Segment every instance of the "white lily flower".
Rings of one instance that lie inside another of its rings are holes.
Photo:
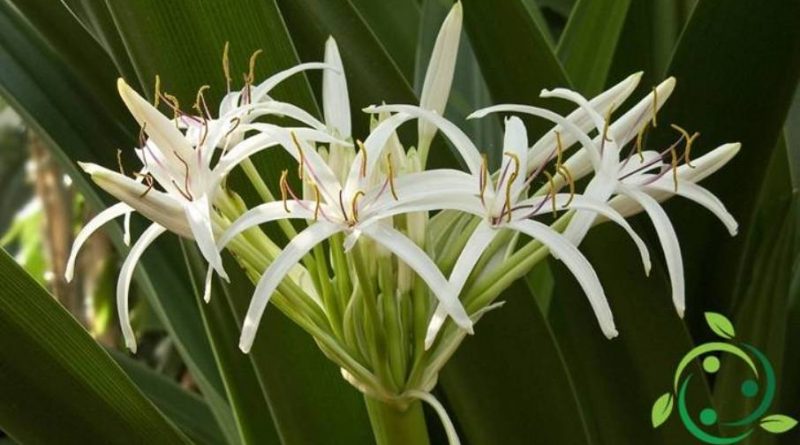
[[[214,167],[210,166],[215,144],[211,142],[221,136],[209,128],[204,137],[210,144],[194,146],[176,127],[173,123],[120,79],[118,83],[119,93],[133,115],[142,126],[149,137],[142,148],[136,150],[136,154],[145,167],[136,179],[91,163],[80,163],[81,167],[90,175],[96,184],[121,201],[100,213],[82,229],[75,239],[65,272],[66,280],[71,281],[77,254],[88,237],[102,225],[118,216],[127,215],[135,210],[154,222],[133,246],[123,265],[118,279],[117,296],[120,321],[127,347],[135,352],[136,344],[128,316],[129,289],[134,267],[144,250],[161,234],[168,230],[186,238],[195,240],[207,261],[222,276],[227,279],[219,252],[215,247],[214,233],[220,231],[212,217],[212,204],[217,193],[221,190],[220,183],[235,166],[256,152],[276,145],[280,142],[274,135],[290,130],[305,138],[329,143],[337,140],[321,131],[304,128],[286,130],[275,126],[260,124],[262,132],[241,142],[221,155]],[[164,190],[156,190],[156,184]]]
[[[500,230],[506,228],[523,233],[539,241],[562,259],[576,277],[590,301],[603,331],[609,337],[615,337],[617,333],[606,297],[595,271],[578,249],[554,229],[530,218],[551,210],[547,207],[548,197],[527,198],[525,194],[529,184],[523,169],[527,163],[528,147],[527,134],[522,121],[515,117],[507,119],[504,146],[505,158],[495,185],[491,185],[491,178],[478,150],[465,134],[453,124],[438,115],[416,107],[404,105],[386,105],[367,108],[368,112],[398,112],[393,118],[405,119],[412,116],[428,120],[448,137],[467,165],[471,173],[440,178],[440,183],[447,183],[446,189],[456,190],[453,194],[438,193],[426,201],[397,206],[393,211],[404,212],[445,208],[463,211],[481,217],[481,222],[475,230],[457,261],[449,280],[455,292],[459,293],[480,257]],[[646,270],[650,268],[649,254],[643,242],[620,215],[606,204],[579,195],[557,194],[552,199],[557,209],[583,209],[599,213],[616,222],[628,232],[640,250]],[[589,139],[573,123],[548,110],[538,109],[539,115],[560,125],[568,131],[578,132],[577,138]],[[426,347],[430,347],[447,315],[438,308],[431,321],[426,340]]]
[[[542,92],[542,97],[557,97],[573,101],[581,107],[592,120],[599,134],[596,139],[585,143],[582,150],[565,163],[574,166],[579,170],[587,163],[585,158],[589,157],[595,173],[584,194],[598,201],[607,201],[614,195],[619,195],[633,201],[648,214],[653,223],[664,252],[672,289],[672,299],[678,313],[683,316],[685,308],[685,298],[682,256],[676,234],[665,212],[651,195],[657,193],[666,198],[670,192],[679,194],[707,208],[720,219],[732,235],[736,234],[738,227],[735,220],[720,201],[705,189],[689,181],[680,181],[677,168],[672,175],[666,174],[673,170],[677,157],[674,146],[663,152],[645,151],[638,155],[631,149],[628,154],[622,154],[622,148],[643,131],[674,89],[675,79],[669,78],[657,87],[654,92],[624,115],[612,125],[584,98],[578,93],[564,89]],[[578,211],[570,222],[564,234],[576,245],[581,242],[590,227],[596,223],[597,214],[593,212]],[[530,112],[528,106],[497,106],[494,110]],[[738,150],[738,143],[724,146],[724,153],[729,154]],[[722,165],[716,156],[708,159],[718,168]],[[665,162],[661,159],[672,154],[672,162]],[[690,145],[691,137],[684,135],[685,143]],[[686,165],[683,172],[692,169],[691,165]]]
[[[456,2],[451,9],[439,30],[429,62],[424,81],[420,99],[420,107],[443,115],[446,106],[452,84],[458,51],[463,19],[463,9],[460,2]],[[418,123],[418,144],[423,160],[427,157],[427,150],[436,132],[436,127],[427,121],[421,119]]]

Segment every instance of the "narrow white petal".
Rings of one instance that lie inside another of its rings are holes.
[[[577,247],[581,243],[596,220],[597,214],[591,211],[579,210],[573,216],[564,232],[564,236]],[[611,177],[603,171],[593,177],[583,193],[585,197],[598,202],[607,202],[616,188],[617,180]]]
[[[124,215],[123,230],[123,242],[126,246],[130,246],[131,238],[131,220],[132,212],[129,212]]]
[[[670,277],[673,302],[679,315],[683,317],[685,309],[685,287],[682,257],[676,233],[666,213],[656,200],[645,193],[630,187],[625,187],[621,191],[626,195],[638,202],[651,219],[662,247]]]
[[[421,108],[443,115],[445,110],[451,87],[455,68],[459,45],[463,16],[461,2],[456,2],[443,23],[437,36],[427,69],[421,94],[420,103]],[[430,121],[420,120],[418,124],[418,147],[428,147],[436,132],[436,128]]]
[[[271,76],[258,85],[253,88],[251,102],[259,102],[276,86],[288,78],[303,71],[317,69],[336,70],[337,68],[328,64],[315,62],[300,64],[279,72]]]
[[[317,222],[304,230],[292,239],[260,278],[256,288],[243,324],[239,347],[246,354],[252,346],[259,324],[271,296],[284,278],[292,268],[296,264],[314,247],[340,230],[340,226],[324,222]]]
[[[600,153],[599,148],[589,136],[583,130],[567,119],[560,115],[549,110],[543,108],[525,105],[504,104],[492,106],[475,111],[467,119],[480,118],[492,113],[496,113],[500,112],[530,114],[550,121],[558,125],[564,129],[564,133],[569,135],[580,143],[589,153],[593,165],[599,166],[600,162]]]
[[[554,97],[568,100],[573,102],[581,108],[594,125],[596,130],[602,133],[605,126],[605,120],[603,115],[589,103],[587,99],[577,92],[564,88],[556,88],[552,90],[542,89],[539,96],[545,98]]]
[[[286,202],[286,208],[284,208],[284,203],[279,201],[271,202],[259,205],[249,210],[234,221],[217,240],[217,248],[221,250],[233,239],[241,233],[256,226],[281,219],[309,219],[313,218],[313,210],[316,202],[311,201],[303,201],[299,202],[291,200]]]
[[[594,311],[603,332],[609,338],[617,337],[618,333],[615,327],[613,316],[603,289],[595,271],[588,261],[578,249],[560,234],[548,226],[533,220],[523,220],[521,221],[513,221],[507,225],[512,228],[526,234],[539,241],[546,246],[560,258],[573,274],[581,286],[589,301]]]
[[[499,181],[496,186],[496,194],[504,199],[493,199],[491,213],[495,215],[500,214],[505,203],[505,198],[508,181],[513,179],[510,189],[510,195],[512,202],[518,198],[526,180],[525,167],[527,163],[528,140],[525,126],[517,116],[511,116],[505,119],[505,129],[503,147],[503,161],[501,165]]]
[[[454,293],[460,294],[467,279],[473,270],[476,264],[497,233],[496,230],[487,224],[482,222],[476,228],[465,245],[451,273],[448,281]],[[439,305],[436,310],[428,326],[425,339],[425,350],[429,349],[433,343],[446,318],[447,314],[442,305]]]
[[[417,398],[427,403],[432,407],[439,417],[445,430],[448,440],[449,445],[460,445],[460,441],[458,437],[457,432],[444,407],[431,393],[417,390],[410,390],[406,392],[409,396]]]
[[[165,228],[157,224],[152,224],[145,230],[137,241],[132,247],[121,268],[117,284],[117,307],[120,324],[125,342],[127,348],[135,354],[137,347],[135,336],[131,325],[129,315],[129,296],[130,286],[135,267],[144,251],[157,237],[165,232]]]
[[[620,148],[635,138],[643,126],[651,120],[653,116],[654,103],[655,101],[655,110],[659,110],[663,106],[674,90],[676,82],[674,77],[670,77],[657,86],[655,95],[650,92],[647,96],[609,126],[609,132],[617,142]]]
[[[192,232],[193,237],[204,257],[220,276],[229,281],[229,279],[225,271],[220,253],[217,249],[214,239],[211,217],[211,210],[207,194],[194,201],[186,204],[184,207],[186,216]]]
[[[697,183],[714,173],[729,162],[739,151],[741,147],[741,143],[726,143],[695,159],[693,159],[691,163],[694,167],[684,164],[678,167],[678,176],[688,181]]]
[[[173,151],[179,155],[185,160],[190,160],[194,150],[180,131],[175,127],[174,123],[160,112],[125,83],[123,79],[119,78],[117,84],[119,94],[133,116],[160,149],[168,152]]]
[[[389,112],[402,113],[416,118],[425,120],[431,123],[449,139],[464,161],[470,173],[476,175],[480,174],[482,159],[480,152],[467,135],[454,124],[440,115],[422,108],[410,105],[382,105],[367,107],[364,111],[368,113],[376,113]]]
[[[100,212],[83,227],[77,235],[72,245],[71,251],[65,269],[65,278],[67,282],[72,281],[74,274],[74,269],[77,255],[82,246],[91,235],[103,225],[112,220],[122,215],[128,216],[133,210],[129,205],[120,202]]]
[[[590,103],[593,108],[600,111],[604,115],[620,106],[635,90],[641,79],[642,73],[638,72],[629,76],[625,79],[592,99]],[[556,126],[543,136],[531,147],[528,162],[528,171],[532,170],[547,160],[556,144],[556,132],[562,133],[561,140],[565,150],[572,146],[577,140],[568,132],[564,132],[560,126]],[[567,120],[573,123],[584,132],[588,132],[593,125],[593,121],[587,115],[584,109],[579,107],[567,116]]]
[[[677,194],[691,200],[704,207],[711,212],[725,225],[731,236],[735,236],[738,232],[738,224],[734,217],[729,213],[722,202],[708,190],[696,184],[687,181],[679,180]],[[664,177],[646,186],[645,189],[656,189],[662,192],[671,193],[675,193],[674,183],[672,177]]]
[[[323,75],[323,84],[322,88],[323,100],[323,109],[325,121],[329,129],[334,131],[338,136],[346,139],[351,137],[351,123],[349,99],[345,74],[337,43],[333,37],[328,37],[325,48],[325,62],[337,70],[324,70]]]
[[[416,272],[419,277],[427,284],[447,312],[459,326],[471,333],[473,332],[472,322],[458,298],[458,294],[451,289],[448,282],[435,264],[425,252],[403,234],[392,228],[381,224],[374,224],[362,229],[363,233],[389,250]]]

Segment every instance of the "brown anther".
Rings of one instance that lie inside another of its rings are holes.
[[[228,41],[226,41],[223,51],[222,61],[222,65],[223,71],[226,81],[226,86],[227,92],[230,92],[232,80],[230,72],[229,53],[229,46],[230,46]]]
[[[196,98],[193,108],[203,117],[209,119],[212,117],[207,106],[204,96],[204,92],[209,89],[210,89],[210,85],[202,85],[198,90],[196,94]]]
[[[600,151],[602,154],[606,142],[611,142],[611,139],[608,138],[608,131],[610,124],[611,111],[615,107],[611,106],[606,115],[604,120],[604,124],[601,139]]]
[[[139,196],[140,198],[144,197],[153,189],[154,185],[154,180],[151,174],[143,174],[138,172],[134,172],[134,176],[137,177],[142,177],[145,181],[147,185],[147,187],[144,192],[142,192]]]
[[[485,191],[487,187],[488,183],[488,158],[485,152],[482,156],[482,160],[479,180],[480,196],[481,203],[485,205],[484,198]]]
[[[653,86],[652,90],[654,98],[653,97],[652,114],[652,125],[655,129],[657,126],[657,121],[658,101],[658,97],[657,88]]]
[[[503,209],[501,214],[505,213],[507,217],[507,222],[511,221],[512,214],[511,207],[511,188],[513,181],[517,178],[518,174],[518,170],[512,172],[509,177],[508,181],[506,183],[505,197],[505,201]]]
[[[358,199],[366,194],[363,191],[359,190],[354,194],[351,204],[351,208],[352,222],[357,224],[358,220]]]
[[[395,189],[394,178],[394,173],[392,161],[391,156],[391,152],[387,153],[388,175],[388,180],[390,191],[392,195],[395,200],[399,200],[398,196]]]
[[[560,167],[562,163],[562,159],[563,153],[564,150],[560,132],[556,131],[555,133],[556,137],[556,151],[557,155],[556,164],[556,168]]]
[[[304,179],[304,175],[305,157],[304,152],[294,131],[290,132],[292,140],[294,144],[298,151],[299,155],[298,176],[301,181],[305,180]]]
[[[288,194],[288,184],[287,180],[288,174],[288,170],[283,170],[281,174],[279,185],[281,193],[281,197],[283,204],[284,209],[288,214],[290,211],[287,204]]]
[[[691,158],[690,156],[691,152],[692,144],[696,138],[700,136],[700,132],[696,132],[691,135],[683,128],[675,124],[671,124],[671,127],[680,133],[685,141],[684,162],[691,168],[695,168],[695,166],[691,164]]]
[[[339,199],[340,209],[342,213],[343,218],[347,221],[348,217],[347,213],[345,209],[343,198],[343,190],[339,190]]]
[[[262,49],[257,49],[251,56],[249,60],[249,71],[247,75],[248,84],[252,85],[255,80],[255,66],[257,58],[263,51]]]
[[[154,91],[153,106],[157,108],[159,106],[161,93],[160,88],[161,90],[161,84],[160,77],[157,73],[155,76]]]
[[[147,122],[143,123],[140,129],[138,137],[139,145],[140,147],[144,147],[146,144],[146,139],[147,141],[146,134],[146,130]]]
[[[575,194],[575,184],[572,176],[568,168],[562,165],[561,167],[557,169],[558,173],[568,182],[570,192],[570,196],[568,200],[562,207],[567,207],[573,201]]]

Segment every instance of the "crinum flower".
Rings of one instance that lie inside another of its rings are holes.
[[[211,167],[215,149],[231,130],[222,126],[206,127],[195,142],[182,133],[173,121],[166,117],[120,79],[118,83],[119,94],[148,137],[136,154],[144,166],[133,178],[92,163],[79,163],[96,184],[121,201],[100,213],[82,229],[75,239],[65,273],[67,280],[72,279],[77,254],[83,244],[94,231],[114,218],[136,211],[153,221],[132,247],[123,265],[118,279],[117,294],[119,316],[126,344],[133,352],[137,349],[128,314],[129,288],[134,268],[145,249],[160,235],[168,230],[181,236],[195,241],[206,259],[217,272],[226,277],[221,258],[215,246],[214,233],[222,230],[214,220],[213,201],[221,189],[220,183],[233,168],[256,152],[279,144],[278,134],[289,131],[307,139],[330,143],[336,140],[324,132],[310,128],[285,129],[272,125],[262,124],[260,133],[227,148]],[[306,115],[293,113],[291,109],[280,104],[248,105],[256,113],[282,113],[301,121],[308,120]],[[324,125],[316,121],[309,121],[313,126],[324,129]]]
[[[617,205],[634,201],[651,219],[664,252],[671,283],[673,304],[681,317],[685,309],[683,266],[678,239],[666,213],[651,195],[656,195],[664,199],[672,194],[678,194],[698,203],[716,215],[733,236],[737,233],[738,225],[722,203],[708,191],[695,183],[700,175],[710,174],[708,164],[718,169],[739,150],[739,144],[725,144],[708,154],[699,171],[692,176],[688,173],[696,168],[690,159],[691,144],[696,137],[673,125],[682,135],[679,141],[660,152],[641,150],[643,132],[655,118],[656,113],[674,90],[675,78],[669,78],[653,89],[653,93],[633,107],[613,124],[578,93],[562,88],[542,92],[542,97],[558,97],[575,102],[591,120],[599,135],[593,141],[594,150],[585,147],[566,161],[565,165],[579,178],[594,169],[594,174],[583,195],[605,202],[617,195]],[[564,233],[577,246],[597,219],[595,212],[577,211]],[[497,105],[489,111],[509,111],[533,114],[533,107],[518,105]],[[677,144],[684,142],[684,156],[677,155]],[[635,140],[635,144],[625,154],[622,148]],[[679,167],[679,159],[683,159],[686,163]]]

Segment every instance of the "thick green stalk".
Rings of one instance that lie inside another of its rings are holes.
[[[421,402],[417,400],[413,402],[404,410],[392,405],[376,400],[365,395],[364,398],[377,445],[429,445],[430,443],[423,413]]]

